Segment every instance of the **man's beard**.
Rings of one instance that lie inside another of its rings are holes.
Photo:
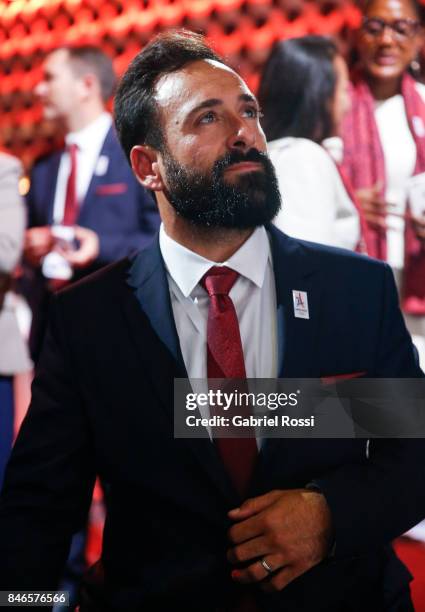
[[[188,169],[177,162],[167,149],[163,153],[167,184],[164,193],[178,215],[200,228],[217,228],[240,229],[255,228],[271,221],[280,209],[281,200],[274,168],[268,156],[255,149],[250,149],[246,154],[236,151],[228,154],[215,162],[211,172],[207,174]],[[261,164],[262,170],[243,173],[235,177],[233,184],[224,179],[225,169],[234,164],[241,162],[252,162]]]

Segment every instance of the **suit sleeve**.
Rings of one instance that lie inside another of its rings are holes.
[[[90,429],[83,402],[78,392],[78,384],[73,378],[73,367],[67,348],[58,304],[56,301],[51,310],[51,321],[32,391],[32,401],[14,448],[6,473],[4,486],[0,499],[0,590],[15,589],[56,589],[61,577],[69,549],[72,533],[79,529],[86,518],[91,498],[95,474],[90,437]]]
[[[322,491],[326,498],[332,514],[336,547],[335,558],[362,555],[387,544],[425,518],[425,441],[421,439],[374,439],[370,442],[369,459],[363,464],[353,464],[345,465],[314,480],[314,484]],[[384,290],[380,344],[377,351],[375,376],[382,378],[411,378],[424,377],[417,363],[417,356],[406,328],[398,304],[398,298],[392,273],[389,267],[385,266]]]
[[[151,242],[159,227],[160,221],[156,202],[153,195],[138,184],[135,187],[136,192],[135,197],[135,204],[137,208],[136,214],[137,222],[131,232],[126,232],[125,235],[118,233],[115,228],[111,228],[110,232],[99,232],[100,250],[97,264],[104,265],[116,261],[144,248]],[[132,181],[136,180],[131,176]]]

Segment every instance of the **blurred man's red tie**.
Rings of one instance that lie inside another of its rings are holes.
[[[71,144],[66,147],[70,158],[70,171],[67,182],[63,217],[62,224],[69,226],[74,226],[76,222],[78,214],[77,187],[77,156],[78,146],[75,144]],[[57,279],[50,279],[48,284],[51,291],[57,291],[63,288],[69,284],[69,280]]]
[[[77,187],[77,153],[78,147],[76,144],[72,144],[67,147],[70,159],[70,171],[67,182],[63,221],[63,225],[75,225],[78,214]]]

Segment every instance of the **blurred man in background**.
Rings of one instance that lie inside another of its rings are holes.
[[[36,93],[42,102],[45,119],[56,121],[65,134],[65,148],[39,160],[32,171],[30,190],[28,196],[29,228],[25,234],[25,261],[33,268],[34,276],[30,289],[30,298],[34,313],[31,346],[34,357],[37,357],[44,331],[48,297],[50,292],[104,265],[146,246],[158,225],[156,205],[151,195],[136,182],[129,168],[113,130],[111,116],[105,107],[113,92],[116,79],[110,58],[96,47],[82,46],[56,49],[45,60],[43,80],[36,87]]]
[[[36,88],[36,93],[42,102],[45,119],[55,121],[65,136],[65,148],[39,160],[33,168],[28,199],[28,227],[25,238],[24,256],[31,269],[29,285],[26,289],[33,312],[30,346],[34,361],[38,358],[45,330],[49,299],[52,292],[111,262],[119,259],[147,245],[158,226],[158,215],[154,199],[134,178],[117,139],[106,105],[114,91],[116,80],[111,59],[98,48],[89,46],[56,49],[45,59],[43,79]],[[85,529],[74,536],[63,587],[73,593],[85,566]]]

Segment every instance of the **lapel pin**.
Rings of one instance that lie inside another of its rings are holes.
[[[307,292],[296,290],[292,290],[294,310],[294,315],[296,318],[309,319],[309,312],[308,303]]]
[[[97,161],[95,171],[95,175],[98,176],[104,176],[107,172],[109,164],[109,158],[105,155],[100,155]]]

